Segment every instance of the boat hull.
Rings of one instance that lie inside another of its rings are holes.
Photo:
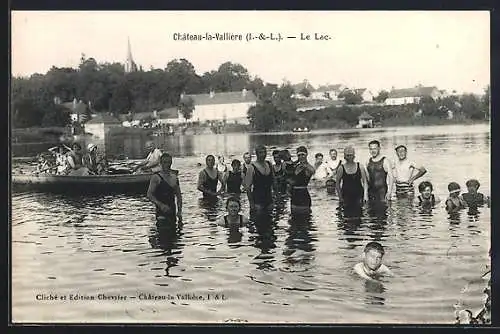
[[[47,175],[12,175],[12,191],[16,192],[29,191],[36,191],[62,193],[85,194],[133,193],[141,193],[146,194],[151,176],[150,174],[141,174],[137,175],[133,174],[131,175],[101,175],[79,176]]]

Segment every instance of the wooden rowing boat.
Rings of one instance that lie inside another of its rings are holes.
[[[95,175],[81,176],[59,175],[41,174],[37,175],[29,174],[13,174],[11,179],[12,191],[20,191],[33,190],[37,191],[50,192],[84,194],[95,193],[99,194],[120,193],[139,193],[146,194],[151,176],[151,174],[128,174],[106,175]]]

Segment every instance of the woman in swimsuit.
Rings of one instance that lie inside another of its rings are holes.
[[[251,163],[248,168],[245,178],[245,187],[247,190],[247,194],[251,210],[266,211],[270,210],[273,202],[272,191],[272,187],[274,183],[274,178],[272,166],[270,162],[266,160],[267,150],[265,146],[260,145],[255,149],[256,157],[256,161]]]
[[[227,228],[234,229],[238,229],[247,226],[249,221],[247,218],[239,213],[241,209],[241,204],[239,200],[235,197],[229,197],[226,202],[226,206],[227,214],[219,221],[218,225]]]
[[[156,205],[156,217],[158,221],[164,221],[170,224],[176,224],[176,217],[180,225],[182,222],[182,196],[179,183],[178,174],[178,170],[171,170],[172,160],[172,156],[167,153],[163,153],[160,158],[161,171],[154,174],[151,178],[147,194],[148,199]]]
[[[430,209],[434,208],[436,204],[440,203],[440,201],[439,197],[438,197],[432,193],[433,189],[433,186],[431,182],[427,181],[424,181],[419,184],[418,189],[420,193],[415,200],[415,203],[420,207],[424,209]]]
[[[300,146],[297,150],[297,154],[298,160],[293,174],[291,180],[291,211],[310,211],[311,205],[311,198],[307,187],[311,179],[315,172],[314,167],[308,163],[307,158],[307,150],[305,146]]]
[[[215,157],[212,155],[208,155],[206,158],[206,166],[199,174],[198,181],[198,185],[197,189],[203,193],[203,198],[214,198],[220,194],[221,194],[225,186],[223,174],[214,168],[215,164]],[[220,191],[217,191],[218,182],[220,182],[222,186]]]

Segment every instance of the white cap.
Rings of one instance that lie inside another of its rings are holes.
[[[91,143],[90,142],[87,146],[87,149],[90,151],[97,147],[95,144]]]

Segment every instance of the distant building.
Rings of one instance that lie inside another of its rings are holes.
[[[373,128],[373,117],[369,114],[367,112],[363,112],[358,118],[358,125],[355,127],[360,128]]]
[[[210,121],[226,121],[227,123],[238,124],[249,124],[248,117],[248,110],[257,103],[257,99],[254,93],[245,89],[241,91],[225,92],[220,92],[216,93],[212,91],[208,94],[196,94],[182,95],[180,99],[192,98],[194,102],[194,110],[192,116],[189,121],[203,122]],[[181,116],[179,117],[183,122],[188,121]]]
[[[305,112],[309,111],[320,110],[332,107],[339,107],[345,104],[341,101],[329,100],[301,100],[303,101],[298,101],[297,106],[297,112]]]
[[[346,90],[347,88],[345,85],[341,84],[337,84],[333,85],[327,85],[318,87],[312,94],[312,98],[315,99],[320,99],[339,100],[339,96],[342,92]]]
[[[98,137],[103,137],[108,132],[110,128],[117,127],[121,127],[121,120],[109,113],[99,113],[85,124],[85,131],[94,135]]]
[[[81,100],[77,101],[76,97],[72,102],[61,102],[61,99],[55,96],[54,101],[55,103],[62,106],[70,113],[70,117],[72,122],[78,121],[83,123],[87,121],[88,115],[87,111],[90,109],[87,104],[86,104]]]
[[[431,97],[435,100],[441,96],[441,92],[435,87],[428,87],[419,86],[412,88],[398,89],[394,89],[390,91],[388,97],[385,101],[385,105],[395,105],[414,104],[418,104],[421,98],[427,96]]]
[[[149,118],[154,120],[153,125],[172,124],[179,124],[183,122],[182,116],[181,116],[177,107],[169,107],[171,108],[166,108],[159,111],[146,112],[136,113],[127,117],[132,117],[132,122],[128,122],[133,126],[134,124],[137,125]],[[138,122],[140,123],[133,123]]]
[[[364,88],[360,88],[358,89],[354,89],[354,93],[361,96],[362,98],[362,102],[373,102],[373,98],[374,98],[373,94],[368,89]]]
[[[129,73],[131,72],[135,72],[139,69],[138,68],[134,60],[133,59],[131,48],[130,40],[128,37],[127,52],[127,56],[125,64],[125,72]]]
[[[292,96],[293,98],[300,99],[312,99],[313,97],[312,93],[316,90],[315,89],[306,79],[302,82],[297,84],[292,85],[293,91],[294,89],[294,93]],[[308,90],[310,93],[310,95],[305,97],[302,93],[304,89]]]

